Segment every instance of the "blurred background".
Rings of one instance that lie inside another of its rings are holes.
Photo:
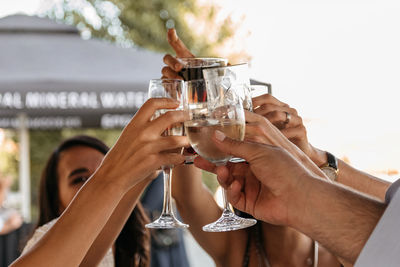
[[[285,0],[281,1],[197,0],[180,1],[176,0],[68,0],[1,0],[0,5],[0,19],[16,13],[34,15],[77,27],[83,40],[99,39],[125,49],[146,50],[161,54],[172,53],[166,41],[166,29],[174,28],[193,53],[199,56],[212,56],[227,57],[231,63],[250,62],[252,78],[272,84],[273,95],[297,109],[305,122],[310,142],[317,147],[327,150],[356,167],[391,182],[399,176],[400,164],[400,141],[399,98],[400,82],[398,78],[400,71],[400,2],[385,0],[376,1],[368,0],[305,1]],[[28,219],[34,221],[37,217],[37,192],[40,173],[50,152],[62,139],[80,133],[93,134],[112,146],[121,129],[76,129],[64,128],[50,130],[30,129],[29,140],[31,199],[31,207]],[[18,196],[19,188],[20,134],[14,129],[0,129],[0,175],[11,176],[14,181],[7,201],[18,208]],[[205,175],[204,180],[211,190],[215,191],[217,186],[213,176]],[[162,60],[157,63],[161,71]]]

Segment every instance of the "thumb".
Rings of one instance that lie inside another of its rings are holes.
[[[167,34],[167,38],[168,42],[175,52],[177,57],[184,58],[189,58],[194,57],[194,56],[185,45],[178,37],[175,29],[169,29]]]

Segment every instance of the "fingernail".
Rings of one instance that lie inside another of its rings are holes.
[[[218,130],[216,130],[215,133],[215,138],[219,141],[221,142],[224,141],[224,140],[226,136],[224,133]]]

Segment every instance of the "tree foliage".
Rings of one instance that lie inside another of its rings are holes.
[[[77,26],[82,32],[83,37],[87,38],[91,36],[108,40],[112,42],[116,42],[123,46],[135,46],[159,52],[173,52],[166,41],[166,32],[168,28],[175,28],[181,38],[192,52],[198,56],[212,56],[227,57],[231,62],[246,61],[250,58],[244,49],[243,36],[238,35],[242,19],[236,22],[229,15],[224,15],[220,6],[211,1],[185,0],[187,1],[173,0],[63,0],[51,6],[45,13],[48,17],[57,19]]]

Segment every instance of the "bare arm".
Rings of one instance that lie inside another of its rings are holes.
[[[42,237],[40,241],[33,246],[33,248],[11,265],[14,266],[78,266],[84,257],[90,246],[93,242],[104,226],[107,218],[111,215],[115,207],[124,194],[124,190],[121,186],[106,179],[97,179],[96,173],[82,188],[60,218],[48,232]],[[101,198],[93,198],[93,195],[101,195]],[[79,242],[79,246],[75,245]],[[86,216],[81,215],[86,214]]]
[[[108,250],[114,243],[118,236],[122,230],[126,222],[136,205],[138,200],[144,189],[148,185],[150,180],[146,180],[141,182],[136,186],[131,189],[126,193],[118,204],[111,216],[101,231],[85,256],[80,266],[97,266],[105,256]]]
[[[337,184],[330,184],[317,178],[307,178],[306,186],[310,189],[306,192],[298,190],[296,196],[293,196],[293,200],[300,200],[306,206],[305,213],[301,214],[295,209],[292,210],[293,216],[289,223],[297,229],[314,239],[319,241],[325,247],[335,254],[349,262],[354,263],[386,208],[385,204],[367,196],[345,188]],[[298,208],[298,204],[293,206]]]
[[[195,165],[218,173],[219,181],[228,191],[228,196],[234,206],[245,211],[262,220],[277,224],[288,225],[316,240],[333,253],[349,262],[354,263],[373,230],[386,208],[385,204],[377,200],[349,189],[339,184],[331,183],[317,176],[284,149],[272,146],[253,143],[248,143],[231,140],[220,133],[214,140],[219,149],[229,154],[244,158],[248,161],[249,165],[244,164],[225,167],[216,167],[201,158],[196,160]],[[233,174],[240,167],[245,175],[245,179]]]
[[[338,168],[339,172],[336,181],[337,182],[350,187],[358,191],[369,195],[377,198],[384,201],[386,192],[391,183],[356,169],[351,166],[343,161],[338,159]],[[325,152],[319,149],[313,147],[313,151],[309,157],[319,166],[320,166],[327,162],[327,157]]]
[[[152,121],[150,119],[157,109],[172,109],[177,108],[178,102],[166,99],[150,99],[144,104],[124,130],[114,147],[108,152],[100,166],[77,194],[59,219],[51,228],[29,251],[14,262],[11,266],[79,266],[91,246],[101,232],[117,206],[127,191],[142,181],[157,169],[164,165],[178,165],[184,161],[184,157],[178,154],[165,152],[188,145],[186,137],[171,136],[167,137],[161,137],[162,132],[171,124],[186,121],[187,115],[180,111],[169,112]]]
[[[298,114],[296,110],[285,103],[282,102],[270,95],[266,94],[253,99],[253,105],[259,107],[254,112],[266,118],[282,132],[285,136],[305,153],[317,166],[321,166],[327,162],[327,157],[325,152],[312,146],[308,141],[306,128],[304,127],[302,119]],[[341,160],[338,160],[338,166],[339,172],[336,182],[346,185],[360,192],[365,193],[383,200],[387,189],[390,183],[356,169]],[[291,114],[291,118],[288,123],[285,123],[287,113]]]
[[[233,255],[239,256],[240,261],[244,252],[244,244],[246,243],[247,233],[243,230],[219,233],[204,232],[201,227],[216,220],[221,216],[222,210],[215,201],[212,194],[202,182],[202,171],[192,165],[178,166],[173,169],[173,180],[172,193],[184,222],[190,225],[189,229],[192,234],[201,247],[214,259],[218,266],[225,265],[232,259],[227,259],[228,254],[230,258]],[[236,246],[231,246],[231,240],[235,240]],[[230,253],[231,247],[235,247],[235,253]],[[243,248],[238,245],[243,243]]]

